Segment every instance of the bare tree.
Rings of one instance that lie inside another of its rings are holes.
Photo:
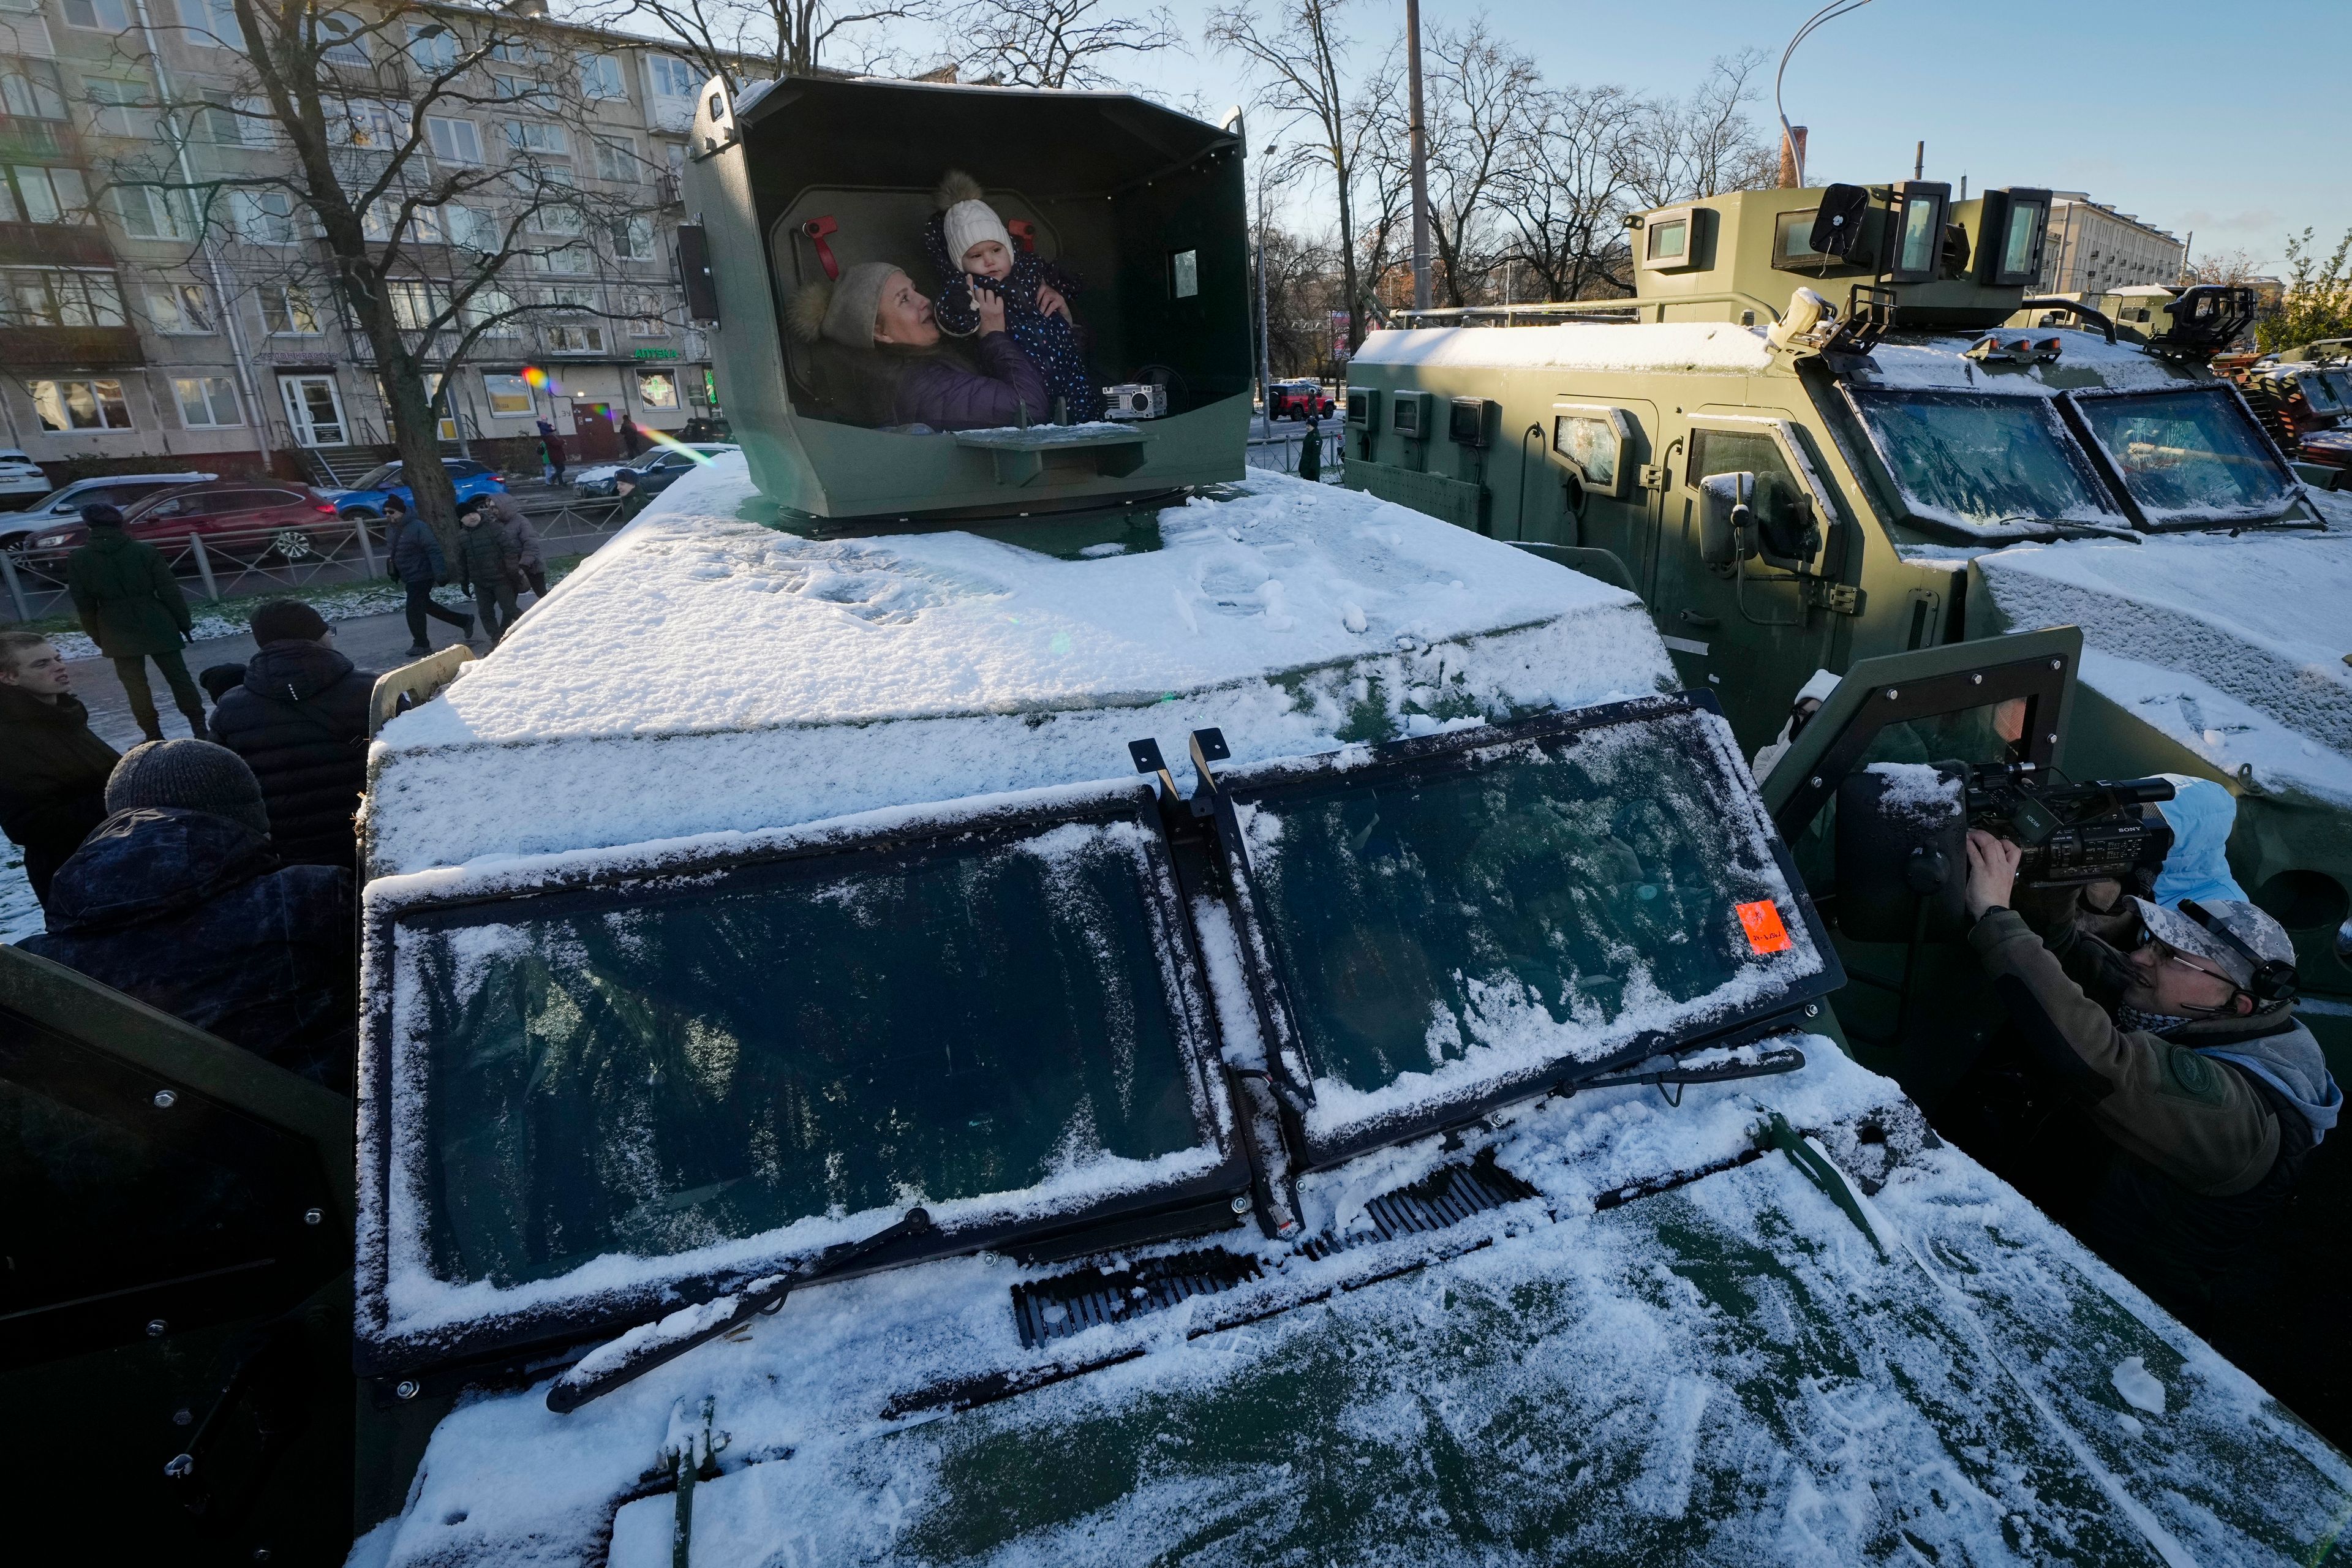
[[[1369,295],[1360,288],[1355,205],[1358,155],[1365,127],[1355,110],[1357,88],[1344,77],[1348,43],[1342,16],[1350,0],[1301,0],[1277,22],[1262,21],[1249,0],[1211,10],[1205,35],[1213,46],[1244,58],[1263,79],[1264,105],[1278,115],[1297,117],[1311,126],[1318,157],[1330,171],[1336,198],[1343,299],[1349,313],[1349,345],[1351,352],[1361,342]]]
[[[950,14],[950,49],[968,76],[997,84],[1053,89],[1123,85],[1104,68],[1110,57],[1153,54],[1181,45],[1183,37],[1164,7],[1134,15],[1112,8],[1111,0],[969,0]]]
[[[1636,132],[1648,106],[1622,87],[1601,86],[1531,93],[1522,102],[1517,151],[1497,180],[1494,205],[1510,232],[1509,257],[1532,274],[1547,300],[1569,300],[1621,296],[1631,292],[1630,253],[1623,237],[1622,220],[1633,205],[1629,188]]]
[[[1686,100],[1653,101],[1636,122],[1630,174],[1632,191],[1642,206],[1652,207],[1745,189],[1765,188],[1778,184],[1778,143],[1764,139],[1747,109],[1760,94],[1759,79],[1769,57],[1754,47],[1714,60],[1706,78]]]
[[[825,68],[862,74],[894,58],[895,50],[887,30],[891,24],[931,20],[939,9],[932,0],[591,0],[577,19],[597,26],[656,32],[705,78],[720,78],[732,92],[751,78],[810,74]]]
[[[150,226],[248,257],[247,279],[279,289],[278,310],[317,317],[338,304],[376,365],[416,509],[436,530],[455,530],[455,491],[438,456],[437,424],[449,414],[450,374],[484,337],[530,323],[608,314],[592,292],[601,254],[654,257],[655,172],[633,148],[598,139],[593,108],[614,63],[602,56],[572,56],[551,30],[495,11],[458,17],[446,5],[390,0],[363,17],[310,0],[226,0],[205,22],[184,24],[207,42],[232,30],[243,62],[230,89],[187,92],[154,107],[171,135],[161,152],[121,155],[100,170],[104,184]],[[469,121],[462,146],[450,128],[469,112],[501,113],[510,145],[487,156]],[[546,154],[576,149],[599,187]]]
[[[1465,30],[1437,33],[1433,40],[1430,102],[1436,109],[1429,125],[1429,222],[1447,303],[1467,305],[1501,257],[1495,237],[1494,201],[1507,169],[1525,151],[1523,104],[1540,90],[1540,77],[1531,58],[1494,39],[1482,15]]]

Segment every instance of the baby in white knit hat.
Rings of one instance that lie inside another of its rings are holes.
[[[1102,416],[1100,388],[1081,342],[1068,300],[1081,287],[1076,279],[1015,241],[1006,224],[970,175],[950,170],[935,193],[939,211],[928,229],[927,241],[943,282],[934,312],[942,330],[964,337],[978,328],[971,291],[983,288],[1003,297],[1006,309],[1006,331],[1044,374],[1055,407],[1037,411],[1037,421],[1083,422]]]

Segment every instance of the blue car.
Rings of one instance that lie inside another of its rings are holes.
[[[378,518],[387,513],[389,501],[396,498],[403,509],[414,510],[415,500],[411,488],[401,481],[403,462],[395,459],[372,470],[349,489],[329,492],[341,518]],[[452,479],[459,504],[507,489],[499,476],[484,464],[467,458],[446,458],[442,460]]]

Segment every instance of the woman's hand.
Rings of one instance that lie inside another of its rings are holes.
[[[1058,315],[1066,322],[1073,321],[1066,298],[1051,285],[1040,282],[1036,289],[1036,303],[1041,315],[1048,316]]]
[[[979,325],[978,330],[982,335],[1004,331],[1006,328],[1006,312],[1003,299],[995,289],[975,286],[971,291]]]
[[[1990,907],[2010,907],[2022,851],[2019,846],[1973,827],[1967,836],[1968,875],[1965,894],[1966,908],[1972,921],[1980,919]]]

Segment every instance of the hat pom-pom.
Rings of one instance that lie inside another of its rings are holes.
[[[982,200],[985,193],[977,179],[960,170],[950,170],[942,177],[935,192],[935,203],[942,212],[961,202]]]
[[[787,328],[795,338],[803,342],[814,343],[820,338],[827,311],[833,298],[833,285],[828,281],[817,281],[805,285],[793,295],[787,309]]]

